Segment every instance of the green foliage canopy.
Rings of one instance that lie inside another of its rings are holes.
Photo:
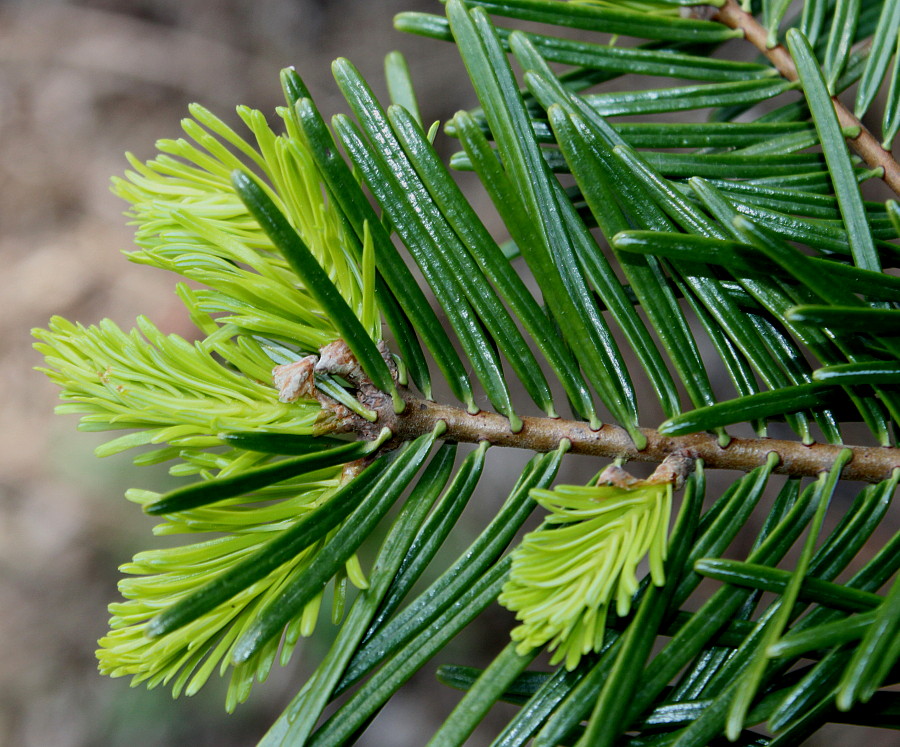
[[[480,104],[443,127],[460,145],[450,165],[476,172],[509,233],[504,244],[491,235],[431,145],[439,130],[425,127],[402,56],[386,57],[391,104],[385,109],[349,60],[335,61],[334,76],[353,114],[325,122],[296,71],[283,70],[282,134],[275,133],[261,112],[238,108],[247,137],[195,104],[180,139],[159,142],[160,155],[113,182],[137,228],[133,261],[168,269],[202,286],[177,286],[201,337],[196,343],[161,333],[144,318],[130,334],[107,321],[89,329],[57,318],[36,334],[50,374],[85,430],[128,429],[97,451],[102,456],[141,446],[138,463],[172,462],[171,473],[200,479],[165,496],[133,489],[127,497],[161,519],[157,534],[195,535],[186,545],[142,552],[128,565],[99,655],[101,672],[191,695],[217,670],[231,675],[226,707],[231,710],[314,629],[330,585],[331,619],[340,629],[325,658],[263,739],[264,746],[352,742],[400,686],[497,599],[521,619],[510,643],[485,670],[443,666],[439,678],[467,692],[430,744],[462,744],[498,699],[521,705],[493,744],[590,745],[798,744],[830,719],[897,729],[897,661],[900,654],[900,534],[873,546],[900,477],[894,438],[900,421],[900,282],[897,278],[900,207],[865,199],[866,182],[881,179],[897,192],[900,169],[888,151],[900,125],[899,3],[808,0],[793,19],[786,1],[696,3],[691,0],[447,0],[444,14],[400,13],[399,29],[456,44]],[[490,459],[487,423],[506,430],[504,442],[536,451],[493,520],[417,597],[407,599],[456,523]],[[583,486],[553,484],[571,451],[662,462],[650,479],[636,480],[614,466]],[[770,488],[776,494],[746,562],[720,559]],[[826,536],[823,522],[849,463],[867,483]],[[726,451],[746,473],[708,496],[706,476]],[[370,567],[364,569],[356,552],[399,502]],[[694,613],[685,606],[704,576],[723,583]],[[549,512],[541,527],[517,542],[516,534],[538,503]],[[862,423],[873,446],[843,446],[848,423]],[[880,89],[887,89],[878,139],[866,129]],[[752,62],[731,60],[731,49],[751,42],[764,54]],[[528,670],[546,643],[555,652],[548,668]],[[434,403],[432,374],[458,402]],[[506,28],[507,18],[543,24],[541,33]],[[850,577],[844,572],[864,546],[871,559]],[[766,439],[774,421],[786,423],[791,439]],[[755,437],[735,439],[728,428],[748,423]],[[671,502],[684,483],[676,520],[668,534]],[[341,706],[325,720],[325,707],[346,692]],[[641,582],[635,571],[646,556],[651,571]],[[840,97],[856,84],[852,113]],[[627,73],[630,87],[604,87]],[[795,543],[799,556],[778,569]]]

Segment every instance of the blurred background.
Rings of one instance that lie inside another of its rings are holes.
[[[458,109],[474,104],[462,67],[452,46],[402,35],[392,30],[392,15],[403,10],[441,11],[437,0],[85,0],[81,2],[0,0],[0,300],[0,375],[5,391],[0,400],[0,747],[168,747],[172,745],[251,745],[262,735],[324,653],[328,641],[318,637],[296,653],[289,667],[277,670],[232,717],[223,713],[224,684],[214,678],[198,696],[173,702],[167,690],[130,689],[126,679],[110,680],[96,674],[95,641],[106,632],[107,604],[116,599],[117,566],[153,544],[150,521],[120,497],[128,486],[164,489],[166,472],[134,469],[127,454],[99,461],[91,454],[103,435],[77,433],[75,416],[54,417],[57,389],[33,369],[41,360],[31,349],[30,331],[56,314],[90,325],[107,316],[127,329],[139,314],[148,314],[162,330],[190,337],[193,330],[174,291],[174,277],[128,263],[121,255],[133,238],[122,214],[125,205],[109,193],[109,177],[124,171],[126,149],[143,159],[152,158],[156,139],[180,136],[179,122],[191,102],[199,102],[234,124],[234,105],[245,104],[269,113],[282,102],[277,73],[283,66],[296,65],[326,116],[346,108],[330,76],[330,61],[339,54],[351,58],[383,99],[383,56],[394,48],[408,54],[425,121],[446,120]],[[399,747],[423,745],[460,696],[435,682],[432,670],[419,674],[368,731],[361,744]],[[511,621],[496,607],[465,645],[451,645],[441,660],[472,664],[501,650]],[[505,467],[517,473],[526,456],[515,452],[498,456],[482,482],[481,495],[496,498],[509,490]],[[861,744],[862,732],[835,728],[815,743],[823,745]],[[482,515],[467,513],[472,533],[494,509],[488,499]],[[870,747],[892,744],[875,731],[865,738]],[[588,478],[598,466],[584,462],[574,480]]]

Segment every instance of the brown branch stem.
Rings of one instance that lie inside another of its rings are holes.
[[[486,441],[490,444],[546,453],[554,450],[567,440],[570,453],[617,459],[661,463],[668,458],[701,459],[708,468],[749,471],[766,463],[773,452],[779,457],[775,472],[797,476],[815,476],[830,469],[845,448],[852,450],[852,457],[842,472],[842,478],[875,483],[889,478],[895,469],[900,469],[900,449],[889,447],[846,446],[760,438],[754,439],[732,438],[727,446],[721,446],[717,437],[705,432],[676,437],[666,436],[653,429],[640,429],[647,440],[646,448],[638,450],[625,428],[607,424],[594,431],[587,422],[554,418],[522,416],[522,429],[513,433],[508,419],[500,414],[483,411],[473,415],[466,410],[417,397],[404,387],[397,386],[405,407],[402,413],[396,413],[390,396],[376,388],[362,372],[344,340],[337,340],[321,350],[321,356],[312,356],[287,366],[277,366],[273,371],[282,401],[292,401],[299,392],[316,397],[322,406],[321,432],[347,433],[369,440],[376,439],[385,427],[394,435],[383,448],[389,449],[433,431],[443,422],[441,439],[452,442],[475,443]],[[341,373],[355,379],[359,403],[377,415],[373,423],[339,404],[314,386],[313,367],[324,373]]]
[[[814,476],[830,468],[843,448],[850,448],[854,454],[842,473],[843,479],[876,482],[889,478],[894,469],[900,468],[900,449],[888,447],[843,446],[824,444],[804,445],[798,442],[765,438],[753,439],[734,438],[727,447],[720,447],[716,437],[706,433],[677,437],[667,437],[652,429],[641,429],[649,442],[644,450],[637,450],[626,431],[619,426],[605,425],[594,432],[586,422],[523,416],[524,427],[517,433],[512,433],[507,418],[494,413],[482,412],[474,416],[462,409],[406,395],[406,411],[396,416],[387,400],[377,406],[379,417],[377,423],[368,423],[354,416],[360,422],[345,423],[344,427],[355,432],[378,431],[383,426],[390,428],[399,440],[406,441],[432,431],[440,420],[447,425],[441,438],[448,441],[475,443],[486,440],[493,445],[520,448],[540,452],[551,452],[566,438],[570,443],[570,453],[660,463],[671,454],[702,459],[706,467],[749,471],[765,463],[772,451],[780,457],[776,472],[798,476]]]
[[[853,113],[844,106],[837,97],[833,95],[832,100],[841,127],[857,129],[859,134],[855,137],[846,137],[850,146],[870,168],[880,168],[883,172],[882,179],[896,194],[900,195],[900,165],[889,152],[885,150],[872,134]],[[752,15],[743,11],[735,0],[726,0],[725,4],[711,17],[731,28],[742,31],[745,38],[760,50],[772,63],[783,77],[791,81],[798,80],[797,70],[787,49],[782,44],[769,48],[767,44],[768,32]]]

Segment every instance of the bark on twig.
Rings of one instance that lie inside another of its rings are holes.
[[[894,470],[900,468],[900,449],[888,447],[845,446],[816,443],[808,446],[798,442],[766,438],[752,439],[735,438],[724,448],[719,445],[716,436],[706,433],[677,437],[664,436],[651,429],[640,429],[648,440],[647,448],[638,451],[624,428],[608,424],[593,432],[587,422],[522,416],[524,426],[520,432],[513,433],[506,418],[498,414],[486,412],[472,415],[462,409],[407,396],[407,408],[401,415],[394,414],[390,405],[378,408],[379,418],[377,424],[359,422],[359,429],[387,426],[402,442],[431,431],[442,419],[448,428],[441,438],[448,441],[477,443],[485,440],[493,445],[547,452],[555,450],[564,438],[571,442],[570,453],[660,463],[671,455],[702,459],[707,468],[749,471],[765,463],[768,455],[773,452],[780,457],[775,472],[797,476],[814,476],[829,469],[844,448],[850,448],[854,455],[842,472],[843,479],[876,482],[889,478]]]
[[[306,391],[312,386],[309,381],[298,383],[293,380],[292,374],[311,380],[313,369],[326,373],[341,372],[353,380],[359,400],[368,409],[378,414],[374,422],[364,419],[316,389],[315,395],[322,405],[328,421],[327,432],[351,433],[362,439],[374,440],[386,426],[394,435],[381,449],[389,449],[433,431],[441,421],[446,427],[440,438],[452,442],[475,443],[486,441],[493,445],[525,449],[545,453],[557,449],[562,441],[569,441],[569,453],[646,462],[667,463],[668,467],[657,475],[659,480],[683,479],[696,459],[702,459],[707,468],[749,471],[766,463],[769,455],[774,452],[780,458],[774,472],[796,476],[815,476],[830,469],[843,449],[849,448],[854,454],[842,473],[842,478],[875,483],[889,478],[895,469],[900,469],[900,448],[832,445],[763,438],[751,439],[733,438],[725,448],[719,445],[718,437],[706,432],[677,437],[666,436],[653,429],[639,429],[647,439],[647,447],[638,451],[625,428],[608,424],[595,431],[584,421],[522,416],[522,430],[514,433],[506,416],[483,411],[474,415],[463,409],[419,398],[404,387],[398,387],[406,405],[402,413],[396,413],[390,396],[376,388],[357,365],[343,342],[339,340],[321,352],[326,354],[276,368],[273,373],[282,394],[296,390]],[[336,350],[342,354],[336,358],[331,354]]]

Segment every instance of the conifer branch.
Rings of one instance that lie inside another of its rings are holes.
[[[890,152],[884,149],[878,141],[862,123],[836,96],[831,96],[840,125],[845,131],[849,130],[859,133],[854,137],[846,136],[848,143],[855,153],[860,156],[869,167],[882,169],[882,179],[896,194],[900,195],[900,166]],[[728,0],[711,18],[744,33],[745,39],[758,48],[770,61],[784,78],[791,81],[798,81],[798,73],[788,50],[781,44],[771,48],[767,46],[768,32],[752,15],[742,10],[736,0]]]
[[[818,443],[807,445],[793,441],[764,438],[753,439],[735,438],[725,447],[720,446],[716,436],[704,432],[676,437],[665,436],[652,429],[640,429],[647,439],[647,448],[638,451],[625,429],[607,423],[595,432],[587,422],[550,418],[522,417],[523,428],[514,434],[506,417],[485,411],[472,416],[465,410],[406,395],[406,408],[401,415],[395,415],[388,399],[376,408],[380,415],[376,424],[366,422],[356,416],[350,417],[360,422],[344,423],[344,430],[366,433],[374,428],[376,432],[383,426],[390,428],[397,440],[406,441],[432,431],[439,420],[448,426],[442,437],[446,441],[475,443],[486,440],[493,445],[547,452],[555,450],[564,439],[571,443],[569,453],[648,462],[661,462],[672,454],[703,460],[707,468],[749,471],[765,463],[772,451],[780,457],[775,472],[797,476],[815,476],[830,469],[843,449],[850,448],[854,454],[841,475],[845,479],[875,483],[890,477],[894,469],[900,468],[900,449],[889,447],[844,446]]]

